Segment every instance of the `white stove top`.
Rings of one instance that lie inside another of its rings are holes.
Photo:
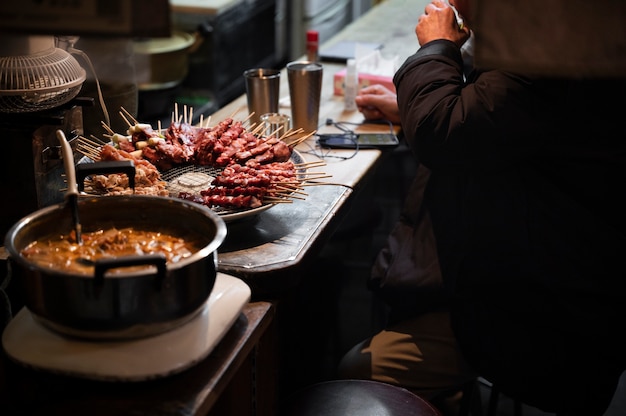
[[[29,367],[82,378],[110,381],[140,381],[168,376],[182,371],[205,359],[234,323],[251,296],[250,288],[240,279],[218,272],[214,288],[205,307],[198,316],[187,323],[166,333],[151,337],[134,340],[108,342],[72,339],[51,331],[34,320],[29,310],[24,308],[10,321],[3,334],[2,341],[5,350],[9,357],[21,364]]]

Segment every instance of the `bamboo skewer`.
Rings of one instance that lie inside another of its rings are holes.
[[[135,125],[140,123],[133,117],[131,113],[127,111],[124,107],[120,107],[121,112],[120,113],[121,115],[123,111],[123,115],[122,116],[126,121],[126,117],[135,124]],[[125,118],[124,115],[126,116]]]
[[[317,132],[313,131],[288,143],[286,142],[289,147],[292,148],[293,148],[306,140],[311,137]]]
[[[262,135],[258,133],[263,130],[264,130],[264,126],[260,124],[253,130],[251,130],[251,133],[256,135],[258,136],[262,136]]]
[[[320,181],[322,182],[312,181],[308,181],[302,184],[303,187],[310,186],[326,185],[339,186],[350,188],[353,188],[349,185],[344,184],[340,183],[328,182]]]
[[[293,135],[298,134],[303,132],[305,131],[301,128],[299,128],[295,130],[291,129],[287,130],[283,135],[279,137],[279,139],[284,140],[284,139]]]
[[[101,124],[104,129],[110,134],[112,135],[116,133],[103,121],[101,121]]]
[[[241,106],[233,112],[230,116],[229,118],[233,118],[234,119],[236,114],[243,110],[246,106]],[[249,114],[242,122],[243,123],[250,120],[250,119],[254,114],[254,112],[250,113]]]
[[[93,138],[90,140],[80,135],[77,142],[76,150],[85,156],[97,162],[100,159],[100,155],[102,144],[94,140],[98,140],[97,138]]]
[[[129,128],[130,127],[133,125],[125,116],[124,113],[120,111],[119,113],[123,120],[125,121]]]
[[[298,163],[294,163],[294,167],[299,168],[312,168],[317,167],[326,166],[326,162],[322,160],[318,161],[315,161]]]
[[[285,186],[277,185],[276,187],[280,190],[282,190],[290,194],[292,193],[296,193],[301,195],[308,196],[308,194],[302,191],[301,191],[299,186],[294,188],[286,187]]]
[[[333,175],[328,175],[322,172],[308,172],[306,173],[301,173],[297,175],[300,176],[309,176],[304,180],[312,180],[320,178],[325,178],[330,177]]]
[[[266,197],[265,199],[264,197],[264,202],[272,204],[281,203],[292,203],[293,201],[289,199],[276,198]]]

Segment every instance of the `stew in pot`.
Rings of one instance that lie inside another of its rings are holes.
[[[94,272],[93,262],[99,259],[152,254],[161,254],[165,256],[167,263],[172,263],[188,257],[203,247],[204,243],[188,236],[184,238],[164,232],[148,231],[129,228],[112,228],[82,234],[82,244],[78,245],[72,233],[49,239],[34,241],[21,251],[21,255],[41,267],[67,272],[90,275]],[[144,265],[114,269],[110,272],[117,273],[149,266]]]

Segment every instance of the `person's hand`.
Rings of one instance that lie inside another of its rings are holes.
[[[376,120],[385,119],[396,124],[400,124],[400,118],[396,94],[392,91],[382,85],[376,84],[361,89],[355,99],[359,111],[362,113],[366,120]]]
[[[426,6],[424,13],[419,18],[415,30],[420,45],[424,45],[429,42],[434,40],[441,39],[449,40],[461,47],[470,36],[470,30],[465,24],[462,28],[457,24],[456,16],[453,9],[447,2],[440,0],[434,0]]]

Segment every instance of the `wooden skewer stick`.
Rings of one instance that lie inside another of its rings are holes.
[[[278,196],[274,198],[281,199],[286,201],[290,201],[295,199],[300,200],[306,200],[306,198],[305,197],[301,197],[294,195],[290,194],[292,195],[284,196]],[[273,198],[273,196],[267,196],[263,199],[272,198]]]
[[[90,135],[91,142],[98,145],[102,146],[103,145],[107,143],[105,142],[99,138],[93,135]],[[82,136],[79,136],[79,143],[81,138],[82,139],[86,141],[90,141],[89,140]]]
[[[91,159],[96,160],[100,159],[100,155],[98,151],[96,149],[88,148],[80,146],[76,146],[76,150],[85,156],[89,157]]]
[[[268,191],[267,196],[273,196],[288,197],[295,193],[296,192],[294,192],[290,190],[282,190],[272,189]]]
[[[100,153],[98,150],[86,147],[85,148],[79,145],[78,144],[76,148],[77,151],[87,157],[95,161],[101,160],[100,159]]]
[[[264,131],[264,127],[263,125],[259,125],[253,130],[251,130],[251,133],[256,135],[258,136],[262,136],[261,131]]]
[[[283,136],[280,136],[278,135],[281,129],[282,131],[283,127],[284,126],[279,126],[277,129],[272,132],[270,137],[278,138],[277,139],[281,141]],[[270,127],[269,125],[264,131],[264,134]]]
[[[295,130],[291,129],[287,130],[280,138],[282,140],[293,135],[303,132],[303,128],[299,128]]]
[[[351,188],[351,186],[344,184],[341,183],[325,182],[308,181],[304,183],[301,185],[306,186],[313,186],[324,185],[341,186],[349,188]]]
[[[303,191],[301,191],[299,187],[292,188],[284,186],[279,185],[276,187],[280,190],[284,191],[284,192],[301,194],[302,195],[307,196],[308,194]]]
[[[232,113],[229,118],[233,118],[234,119],[236,114],[243,110],[246,106],[246,105],[242,106],[241,106]],[[248,120],[254,113],[251,113],[244,121]],[[243,124],[243,121],[242,122]]]
[[[294,167],[298,168],[302,167],[303,168],[310,168],[317,167],[326,166],[326,162],[321,160],[319,161],[314,161],[298,163],[294,163]]]
[[[100,148],[84,143],[77,143],[77,147],[76,145],[77,150],[81,150],[83,152],[89,152],[87,153],[94,155],[92,154],[99,155],[100,153]]]
[[[112,135],[116,133],[103,121],[101,121],[101,124],[104,129]]]
[[[318,176],[306,178],[306,182],[314,181],[320,179],[325,178],[329,178],[333,176],[331,175],[320,175]]]
[[[124,107],[120,107],[121,111],[135,124],[139,124],[139,122],[133,117],[131,113],[127,111]]]
[[[315,131],[314,131],[295,140],[289,143],[288,142],[288,146],[292,148],[298,145],[306,140],[315,134]]]
[[[327,177],[327,174],[324,172],[320,172],[314,171],[316,172],[308,172],[298,173],[298,176],[320,176]]]
[[[133,124],[125,117],[124,113],[120,111],[119,113],[123,120],[127,123],[128,127],[131,127]]]
[[[93,150],[100,151],[102,145],[89,141],[88,139],[82,138],[77,141],[77,147],[80,146],[84,148],[95,149]]]
[[[272,186],[277,187],[283,187],[295,190],[296,189],[300,189],[300,187],[303,182],[299,181],[297,183],[292,181],[274,181],[276,182],[272,182]]]
[[[296,182],[288,181],[275,181],[277,182],[272,182],[271,186],[278,189],[283,189],[291,191],[295,191],[299,189],[302,189],[300,185],[302,185],[300,181]]]
[[[282,203],[292,203],[293,201],[289,199],[288,199],[265,197],[264,200],[264,202],[271,203],[271,204]]]
[[[96,137],[92,135],[91,137],[90,135],[90,139],[88,139],[82,136],[79,136],[77,143],[81,144],[89,144],[94,147],[99,148],[106,144]]]

